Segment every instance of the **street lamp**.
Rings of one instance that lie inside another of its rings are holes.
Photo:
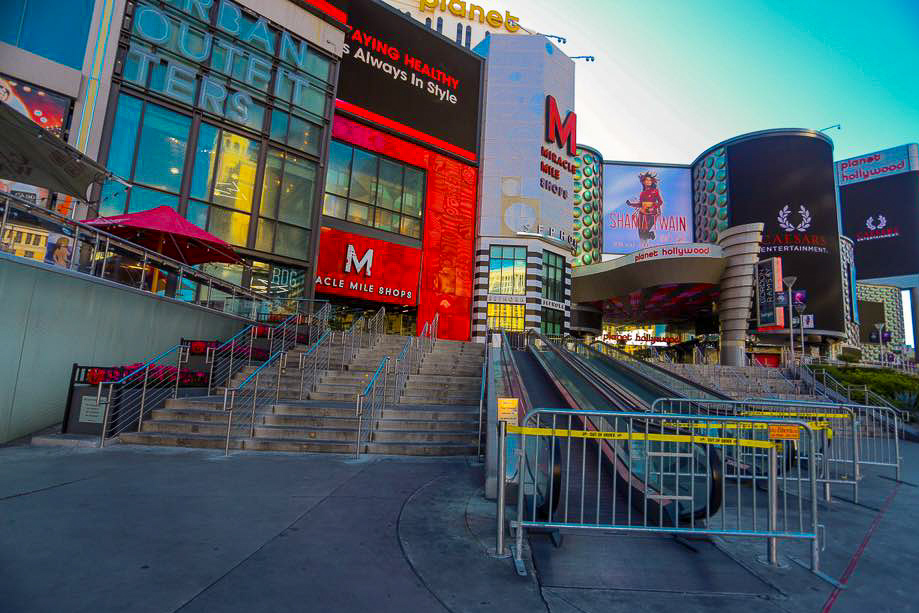
[[[783,283],[787,289],[787,310],[789,321],[788,320],[791,364],[794,365],[794,333],[792,319],[792,288],[798,278],[795,276],[783,276]]]
[[[803,304],[795,304],[794,308],[798,315],[799,319],[801,334],[801,358],[803,363],[805,352],[804,318],[803,319],[806,306]]]

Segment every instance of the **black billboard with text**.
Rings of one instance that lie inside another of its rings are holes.
[[[817,330],[844,333],[844,309],[832,146],[821,138],[803,135],[772,135],[741,141],[727,147],[732,225],[760,222],[765,223],[760,258],[781,257],[783,277],[798,277],[793,288],[807,291],[806,313],[814,314],[814,326]]]
[[[394,10],[371,0],[351,2],[348,21],[353,30],[346,35],[338,88],[339,107],[414,138],[469,159],[475,159],[478,151],[478,126],[483,58],[448,41],[441,35]]]
[[[859,280],[919,274],[919,244],[916,239],[919,228],[919,172],[908,172],[860,182],[840,187],[840,196],[844,233],[855,242],[856,275]]]

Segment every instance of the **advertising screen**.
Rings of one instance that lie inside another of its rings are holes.
[[[71,99],[28,83],[0,74],[0,102],[8,105],[37,124],[61,139],[66,140],[70,117]],[[15,196],[40,206],[46,206],[49,193],[47,189],[0,179],[0,191],[11,193]],[[59,196],[58,208],[67,207],[67,210],[59,210],[63,214],[69,212],[70,197]]]
[[[341,64],[338,92],[339,107],[380,123],[396,122],[394,129],[470,159],[475,159],[477,151],[482,58],[455,45],[431,30],[392,9],[370,0],[352,3],[349,12],[349,24],[354,30],[347,36]]]
[[[919,172],[908,172],[850,184],[839,188],[844,233],[855,242],[856,269],[859,280],[919,274],[919,244],[916,239],[919,228]]]
[[[625,254],[652,246],[689,243],[693,241],[691,171],[689,167],[677,167],[612,163],[605,163],[603,173],[603,252],[609,254]]]
[[[763,222],[764,228],[761,249],[761,258],[781,257],[784,277],[797,277],[793,289],[806,291],[806,312],[814,315],[815,329],[840,333],[844,331],[844,309],[832,147],[828,142],[811,136],[781,135],[742,141],[727,147],[732,225]]]

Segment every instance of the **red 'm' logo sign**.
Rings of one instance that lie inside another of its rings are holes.
[[[561,120],[556,99],[550,95],[546,95],[546,101],[545,112],[546,116],[545,121],[545,141],[550,144],[555,143],[558,147],[565,148],[570,156],[576,156],[576,146],[577,142],[576,129],[576,115],[573,111],[569,111],[564,121]]]

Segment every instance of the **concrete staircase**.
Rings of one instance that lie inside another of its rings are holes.
[[[409,455],[470,455],[476,452],[478,440],[478,417],[484,345],[438,340],[433,351],[425,356],[418,374],[411,374],[404,390],[395,390],[395,377],[388,373],[386,379],[387,404],[369,442],[362,444],[362,453]],[[375,346],[362,348],[353,360],[342,359],[341,339],[337,337],[332,348],[330,370],[322,372],[318,386],[299,400],[300,376],[296,353],[308,349],[299,346],[290,353],[287,370],[280,377],[279,402],[257,409],[253,437],[234,434],[229,447],[236,449],[275,451],[355,453],[357,433],[356,397],[369,382],[384,356],[397,358],[408,337],[384,334]],[[163,408],[152,411],[145,420],[141,432],[121,434],[122,443],[213,448],[223,448],[226,443],[227,420],[222,394],[212,397],[169,400]],[[277,386],[277,372],[270,370],[259,377],[259,386]],[[248,367],[233,380],[236,386],[254,370]],[[400,399],[398,405],[391,402],[396,395]]]
[[[659,365],[677,374],[706,386],[722,392],[734,399],[741,400],[752,397],[765,397],[786,400],[814,400],[813,395],[808,392],[800,380],[786,378],[778,368],[714,366],[706,365],[660,363]]]

